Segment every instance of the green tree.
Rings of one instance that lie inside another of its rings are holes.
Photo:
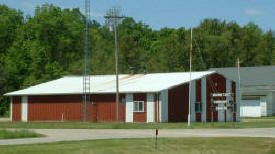
[[[8,49],[15,39],[17,34],[17,30],[23,23],[23,17],[22,12],[14,9],[9,8],[5,5],[0,5],[0,88],[0,115],[4,114],[8,107],[8,99],[2,95],[9,90],[9,86],[10,85],[6,84],[7,80],[4,65],[6,59],[5,58]]]
[[[59,78],[65,75],[81,75],[83,68],[84,26],[85,18],[79,9],[64,9],[48,4],[36,7],[34,16],[26,16],[24,19],[22,11],[12,9],[4,5],[0,5],[0,103],[0,116],[8,109],[8,98],[1,96],[7,92],[17,90],[47,81]],[[207,70],[211,67],[235,67],[238,56],[242,62],[242,66],[249,66],[270,65],[275,64],[275,39],[271,31],[263,32],[255,23],[249,23],[242,27],[233,21],[227,22],[223,20],[213,19],[206,19],[201,22],[199,26],[193,28],[193,71]],[[133,71],[136,73],[168,72],[189,71],[190,34],[190,30],[183,27],[177,29],[171,28],[163,28],[159,30],[154,30],[144,23],[135,21],[133,18],[125,18],[118,27],[119,53],[119,67],[120,73],[129,73]],[[93,19],[90,23],[90,62],[91,74],[115,74],[114,32],[106,25],[102,25]]]

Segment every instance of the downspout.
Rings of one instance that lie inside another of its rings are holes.
[[[10,121],[14,120],[13,119],[12,117],[13,113],[13,96],[11,96],[10,99]]]
[[[160,93],[158,93],[157,96],[157,123],[159,123],[159,99]]]

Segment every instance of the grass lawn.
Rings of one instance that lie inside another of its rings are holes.
[[[136,123],[126,123],[104,122],[99,122],[95,123],[91,122],[29,122],[25,123],[21,122],[1,122],[0,124],[0,128],[21,128],[54,129],[148,129],[155,128],[156,124]],[[239,122],[235,123],[235,127],[234,128],[266,128],[275,127],[275,121],[271,120],[263,120],[257,119],[259,120],[248,119],[248,121],[246,122]],[[191,127],[187,127],[187,123],[158,123],[157,127],[161,129],[179,129],[190,128],[194,129],[205,128],[212,128],[212,127],[211,123],[191,123]],[[222,122],[218,123],[214,123],[214,128],[233,128],[232,123],[225,123]]]
[[[129,153],[131,154],[140,153],[144,154],[149,153],[189,153],[232,153],[252,153],[254,154],[275,153],[275,139],[267,138],[158,138],[158,148],[159,149],[155,150],[155,143],[153,137],[148,139],[124,139],[102,140],[73,141],[60,142],[54,143],[40,144],[26,145],[4,146],[0,146],[0,153],[7,154],[11,153],[16,154],[37,154],[41,153],[68,154],[86,154],[93,153],[97,154],[104,153],[108,154],[112,153]]]
[[[270,116],[268,117],[247,117],[242,120],[245,122],[265,122],[269,121],[274,123],[275,121],[275,116]]]
[[[0,139],[8,139],[23,138],[41,137],[43,135],[39,134],[35,133],[35,132],[23,129],[24,130],[7,130],[3,129],[1,130],[0,131]]]
[[[244,119],[271,119],[275,120],[275,116],[268,116],[264,117],[244,117]]]

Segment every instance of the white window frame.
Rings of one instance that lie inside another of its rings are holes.
[[[144,101],[134,101],[133,104],[133,112],[144,112]],[[137,103],[142,103],[142,111],[136,111],[135,108],[135,104]]]

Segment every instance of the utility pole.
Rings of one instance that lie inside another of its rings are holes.
[[[83,122],[86,122],[89,114],[89,107],[87,107],[87,106],[90,101],[90,79],[89,56],[89,49],[90,51],[89,42],[89,36],[90,38],[89,32],[90,14],[90,0],[85,0],[85,29],[84,46],[84,53],[83,78],[83,96],[82,100],[83,106]]]
[[[191,116],[191,112],[190,114],[191,110],[191,90],[192,76],[192,47],[193,49],[192,42],[192,36],[193,38],[192,34],[193,36],[192,31],[192,27],[191,29],[191,36],[190,51],[190,74],[189,89],[189,105],[188,120],[188,126],[190,126]]]
[[[115,44],[115,58],[116,76],[116,119],[118,123],[120,121],[119,114],[119,72],[118,63],[119,59],[118,54],[118,44],[117,33],[117,29],[118,23],[126,16],[121,16],[119,15],[120,11],[119,8],[114,8],[116,7],[112,8],[108,11],[106,16],[103,17],[107,20],[108,25],[109,24],[110,24],[114,32]]]

